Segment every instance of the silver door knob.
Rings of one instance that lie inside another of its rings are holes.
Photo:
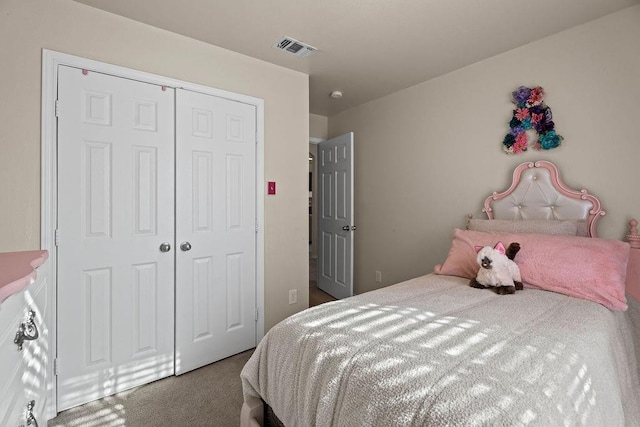
[[[347,225],[345,226],[343,226],[342,229],[344,231],[349,231],[350,229],[351,228]]]
[[[192,247],[190,243],[188,242],[183,242],[182,244],[181,242],[180,249],[183,251],[189,251]]]
[[[169,252],[171,249],[171,245],[167,242],[165,242],[161,244],[159,248],[161,252]]]
[[[357,226],[352,226],[351,229],[353,231],[355,231],[357,228]]]

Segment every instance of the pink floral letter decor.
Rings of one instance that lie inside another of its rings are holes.
[[[503,141],[503,150],[509,154],[516,154],[521,153],[527,150],[529,146],[528,138],[526,132],[531,129],[535,130],[538,135],[538,139],[530,146],[536,150],[547,150],[558,147],[564,138],[555,132],[551,109],[545,105],[543,99],[544,95],[544,91],[542,87],[538,86],[531,88],[521,86],[512,93],[513,98],[512,102],[516,104],[516,108],[513,112],[513,117],[509,123],[510,131],[505,137]]]

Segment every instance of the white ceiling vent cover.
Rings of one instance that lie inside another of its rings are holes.
[[[273,46],[273,47],[289,53],[299,57],[305,57],[309,56],[315,52],[317,48],[287,36],[282,36]]]

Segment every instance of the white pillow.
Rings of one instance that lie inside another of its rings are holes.
[[[577,235],[578,227],[578,223],[574,220],[506,220],[496,219],[490,220],[470,219],[467,228],[470,230],[485,232],[520,233],[534,233],[552,235],[569,235],[573,236]]]
[[[584,237],[588,236],[587,224],[587,220],[570,220],[568,221],[575,222],[577,226],[577,230],[576,235],[579,236]]]

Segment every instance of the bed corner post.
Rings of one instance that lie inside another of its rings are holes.
[[[245,400],[241,409],[240,422],[241,427],[259,427],[264,426],[264,405],[261,399],[254,397],[249,397],[245,399]]]
[[[626,239],[629,243],[631,247],[627,268],[626,289],[627,293],[634,297],[636,300],[640,301],[640,235],[638,235],[638,220],[633,219],[629,222],[630,228],[629,233],[626,237]]]
[[[626,237],[627,240],[630,244],[632,248],[636,249],[640,248],[640,235],[638,235],[638,231],[637,227],[639,222],[635,219],[633,219],[629,221],[630,228],[629,233]]]

